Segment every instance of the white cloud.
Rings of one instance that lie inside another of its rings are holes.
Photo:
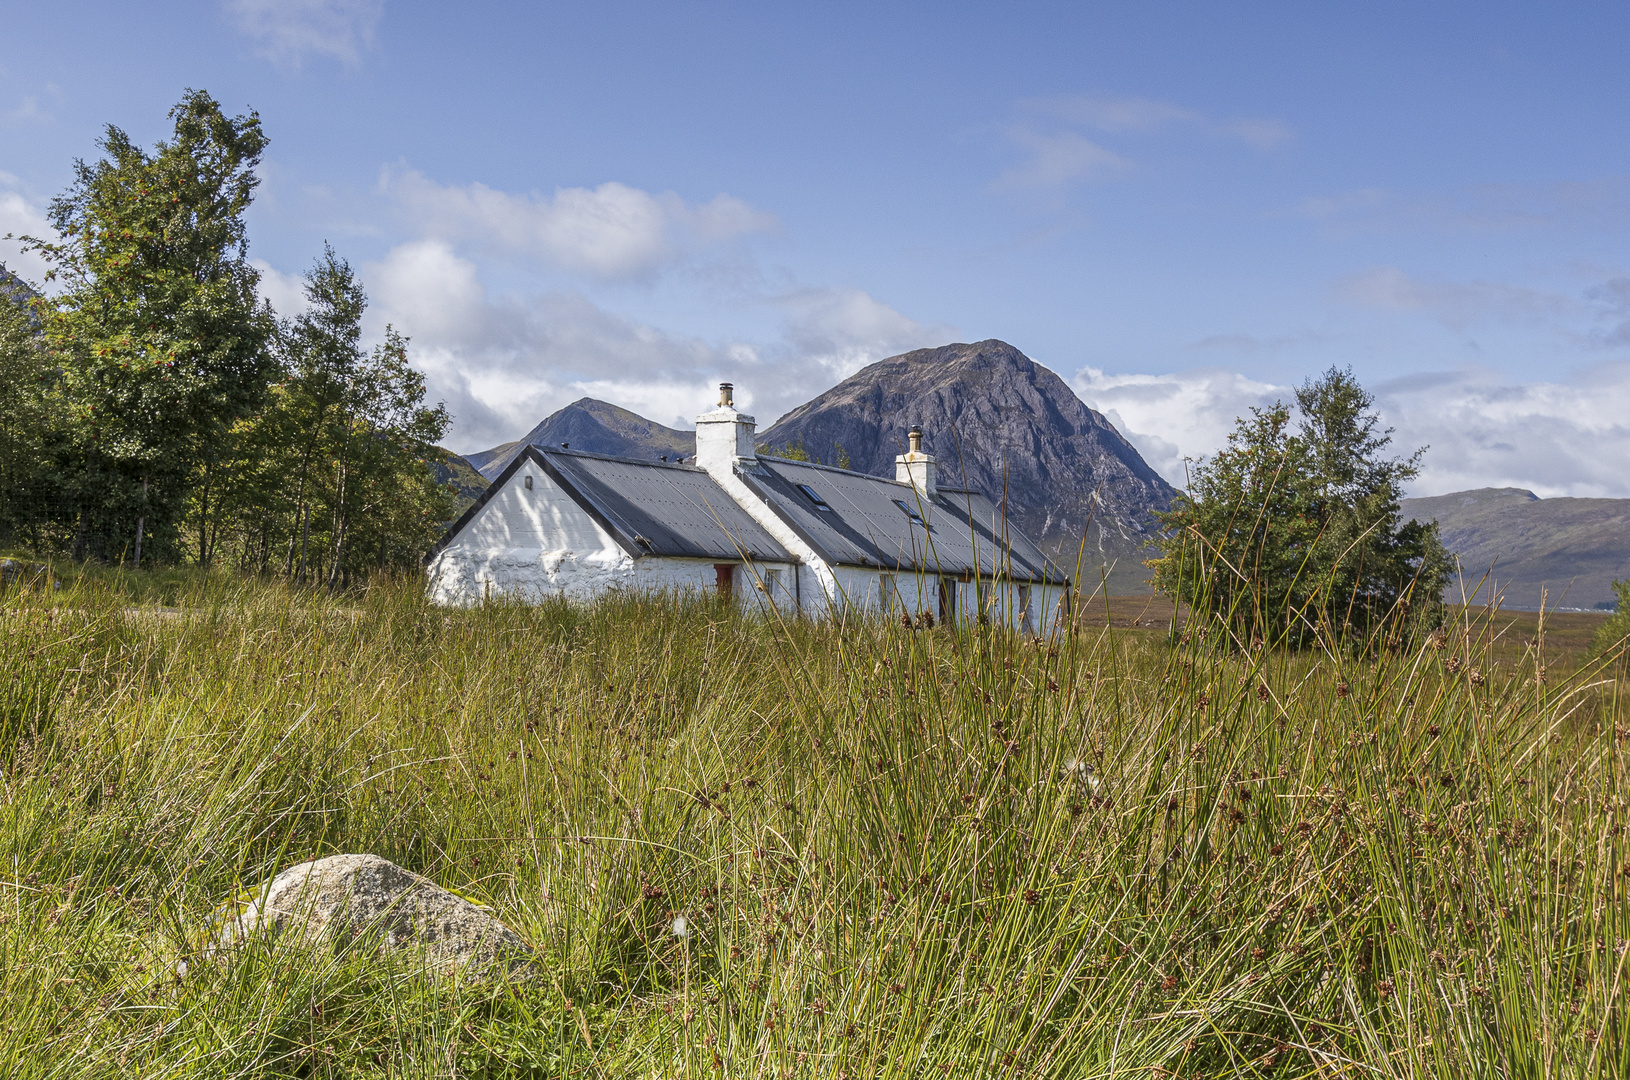
[[[9,174],[0,171],[0,259],[10,269],[29,281],[36,287],[42,287],[48,264],[36,254],[23,251],[21,241],[14,239],[3,239],[8,236],[19,237],[29,235],[44,239],[54,239],[56,235],[46,218],[43,209],[21,189],[20,180]]]
[[[375,302],[368,317],[370,333],[377,335],[387,321],[411,337],[411,358],[427,373],[432,394],[447,401],[456,421],[450,441],[457,450],[474,451],[518,437],[554,410],[581,396],[599,397],[671,426],[686,427],[712,400],[711,386],[723,379],[737,383],[739,400],[766,428],[778,416],[871,361],[911,347],[938,342],[941,330],[920,325],[859,290],[803,290],[770,301],[785,319],[782,331],[769,342],[713,341],[671,334],[606,310],[578,292],[559,291],[527,296],[494,296],[483,283],[476,265],[443,240],[429,239],[398,246],[360,272]]]
[[[381,187],[396,198],[414,226],[429,236],[537,258],[564,269],[606,279],[646,276],[686,252],[776,227],[776,218],[724,193],[703,204],[689,204],[672,192],[654,194],[613,181],[591,188],[560,188],[552,195],[506,193],[477,182],[463,186],[442,186],[413,170],[387,170],[381,177]]]
[[[1394,443],[1405,450],[1428,444],[1422,475],[1412,489],[1417,494],[1438,494],[1478,487],[1522,487],[1544,497],[1569,496],[1630,497],[1630,476],[1623,467],[1630,458],[1630,362],[1598,365],[1565,382],[1508,383],[1494,372],[1478,369],[1436,373],[1394,381],[1376,388],[1381,414],[1398,429]]]
[[[818,367],[828,382],[817,387],[816,393],[881,359],[913,349],[940,344],[954,339],[954,330],[940,325],[925,325],[880,302],[861,290],[828,288],[799,290],[775,301],[787,314],[785,350],[802,365]],[[801,402],[794,400],[781,405],[783,411]],[[802,382],[806,387],[810,381],[807,377]]]
[[[283,318],[290,318],[303,312],[308,305],[304,293],[304,282],[300,275],[284,273],[262,260],[253,259],[250,264],[260,274],[257,289],[261,298],[269,303],[276,314]]]
[[[1269,150],[1294,138],[1294,133],[1287,125],[1279,121],[1265,118],[1236,118],[1211,124],[1208,129],[1217,137],[1236,139],[1260,150]]]
[[[1525,487],[1544,497],[1567,496],[1630,497],[1630,479],[1622,465],[1630,456],[1630,362],[1595,366],[1568,382],[1511,383],[1489,370],[1471,369],[1423,374],[1372,386],[1383,423],[1395,427],[1392,448],[1401,455],[1425,445],[1422,475],[1412,485],[1411,494],[1430,495],[1481,487]],[[1159,473],[1179,487],[1185,482],[1184,458],[1204,458],[1224,446],[1238,416],[1277,400],[1293,401],[1295,387],[1271,385],[1225,369],[1199,369],[1159,375],[1109,374],[1089,366],[1071,381],[1085,403],[1105,414]]]
[[[1084,403],[1104,414],[1143,456],[1148,464],[1175,486],[1186,484],[1186,458],[1200,458],[1223,446],[1238,417],[1290,394],[1290,388],[1253,380],[1241,374],[1217,368],[1203,368],[1168,374],[1112,374],[1087,366],[1069,381]]]
[[[258,42],[261,54],[278,63],[297,68],[307,56],[328,56],[349,64],[358,63],[362,53],[372,46],[375,31],[383,13],[384,0],[226,0],[224,7],[240,31]]]
[[[57,109],[62,105],[63,95],[59,86],[54,83],[47,83],[42,94],[29,94],[20,99],[18,104],[3,114],[5,122],[10,125],[29,124],[49,124],[55,120]]]
[[[1009,138],[1027,152],[1028,160],[1004,173],[995,181],[998,187],[1053,189],[1066,187],[1085,180],[1102,178],[1125,169],[1130,164],[1125,159],[1074,132],[1046,134],[1027,128],[1015,128],[1009,132]]]

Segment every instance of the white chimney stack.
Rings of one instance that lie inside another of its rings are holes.
[[[920,426],[914,426],[908,434],[910,452],[896,457],[896,481],[902,483],[909,483],[925,501],[933,501],[937,490],[935,457],[922,451],[923,432]]]
[[[737,411],[733,403],[733,384],[721,383],[719,407],[697,417],[695,464],[712,474],[717,471],[732,472],[738,463],[756,462],[756,418]]]

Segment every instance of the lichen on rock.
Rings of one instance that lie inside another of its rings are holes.
[[[230,916],[216,938],[221,949],[237,945],[257,934],[279,936],[294,933],[310,944],[326,943],[337,949],[359,945],[383,952],[419,951],[428,967],[444,974],[459,970],[475,974],[503,966],[513,975],[524,974],[534,950],[525,940],[481,906],[381,857],[365,854],[341,854],[293,866],[249,893],[247,902],[235,916]]]

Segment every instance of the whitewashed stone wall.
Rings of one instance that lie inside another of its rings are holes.
[[[610,590],[701,592],[715,590],[717,583],[714,560],[662,557],[633,558],[539,468],[523,467],[493,496],[450,546],[440,551],[427,568],[429,595],[434,603],[467,607],[492,597],[534,601],[557,597],[586,603]],[[764,594],[754,586],[772,567],[781,571],[779,581],[790,584],[792,566],[761,564],[752,568],[736,566],[734,594],[744,606],[756,606]],[[533,488],[524,486],[527,475],[532,476]]]

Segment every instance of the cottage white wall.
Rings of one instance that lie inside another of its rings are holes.
[[[516,471],[428,567],[430,597],[435,603],[466,606],[501,596],[533,601],[559,596],[584,602],[609,589],[636,587],[640,575],[631,556],[539,468],[529,463]],[[528,475],[532,480],[532,490],[525,487]]]
[[[471,606],[489,597],[536,601],[560,596],[575,602],[589,602],[611,590],[622,589],[650,592],[712,592],[718,584],[713,560],[651,556],[634,559],[606,531],[540,469],[530,463],[518,470],[427,568],[430,598],[437,604]],[[753,585],[772,564],[756,564],[753,570],[737,565],[734,594],[743,607],[755,607],[765,598]],[[782,581],[790,584],[793,567],[783,566]],[[532,476],[533,488],[524,487],[527,475]]]
[[[916,616],[926,611],[939,618],[941,587],[955,589],[955,621],[964,625],[977,621],[980,613],[979,590],[974,582],[945,581],[930,575],[849,567],[832,568],[841,601],[839,605],[846,612],[873,617],[898,618],[903,611]],[[1034,584],[1029,586],[1008,582],[987,582],[987,620],[1019,632],[1027,630],[1045,636],[1053,631],[1058,617],[1058,602],[1064,591],[1062,586]],[[1024,589],[1029,588],[1029,618],[1026,626]],[[884,585],[884,576],[893,576],[893,593]]]

